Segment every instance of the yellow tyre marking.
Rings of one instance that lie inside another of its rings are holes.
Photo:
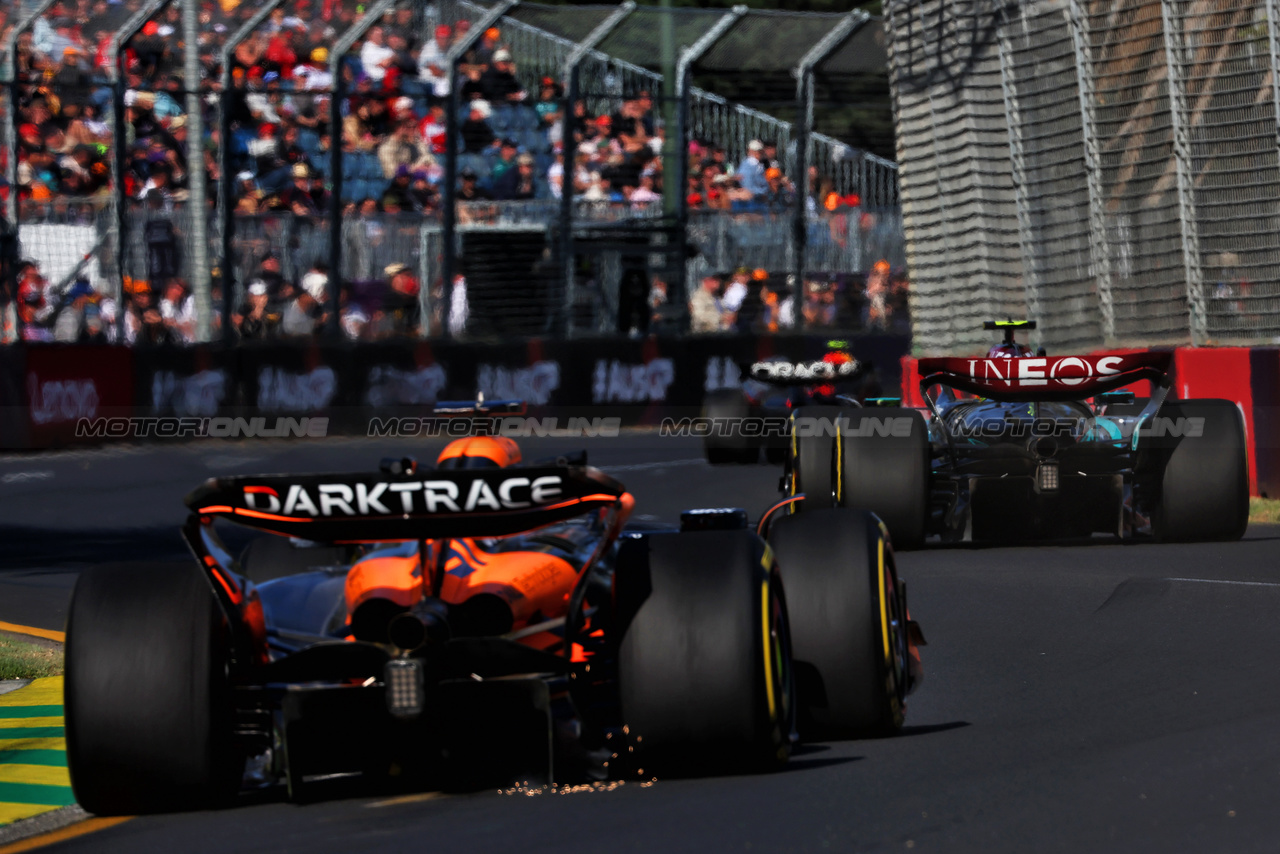
[[[770,721],[776,720],[777,716],[775,695],[773,682],[771,649],[770,645],[769,596],[769,582],[767,577],[762,585],[762,645],[764,656],[766,691]]]
[[[835,441],[836,449],[835,455],[836,465],[836,506],[842,506],[844,501],[843,490],[843,443],[841,435],[840,425],[842,416],[837,415],[835,419],[836,431]]]
[[[884,654],[886,663],[890,662],[890,652],[889,629],[887,614],[885,558],[884,539],[878,539],[879,599]]]

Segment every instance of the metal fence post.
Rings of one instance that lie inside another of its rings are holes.
[[[1276,124],[1277,146],[1280,147],[1280,84],[1280,37],[1280,0],[1266,0],[1266,12],[1270,61],[1271,89],[1273,108],[1273,116]]]
[[[335,340],[340,337],[340,293],[342,282],[342,134],[341,102],[347,93],[342,73],[343,62],[351,47],[396,6],[396,0],[378,0],[355,25],[342,34],[330,55],[330,71],[334,85],[330,107],[330,143],[331,171],[329,285],[329,315],[326,327],[326,335]]]
[[[9,147],[8,156],[8,167],[9,197],[7,203],[7,213],[11,226],[18,228],[18,209],[17,186],[18,154],[17,113],[20,90],[17,71],[17,44],[19,37],[33,25],[58,0],[41,0],[40,4],[27,16],[21,20],[14,26],[7,39],[5,47],[10,102],[6,117]]]
[[[190,193],[192,248],[191,282],[195,301],[196,323],[196,340],[201,343],[208,342],[212,336],[212,307],[208,233],[209,215],[207,202],[208,175],[196,157],[202,157],[201,147],[204,136],[204,121],[201,89],[201,69],[198,49],[199,28],[197,0],[181,0],[182,5],[184,40],[184,75],[186,91],[185,103],[189,123],[187,152]]]
[[[690,79],[693,66],[722,36],[749,11],[746,5],[736,5],[688,48],[683,50],[677,62],[675,88],[677,103],[676,143],[679,147],[677,151],[677,172],[674,182],[670,182],[671,176],[664,176],[664,193],[675,192],[677,196],[676,239],[684,243],[687,239],[689,208],[686,190],[689,164],[689,147],[687,137],[690,109],[689,99]],[[674,282],[669,283],[669,301],[687,308],[688,302],[686,267],[681,251],[675,270]]]
[[[219,194],[222,222],[222,307],[222,337],[224,342],[231,343],[234,334],[231,319],[234,310],[235,288],[235,255],[234,238],[235,182],[231,172],[231,133],[233,97],[233,73],[232,65],[234,52],[270,15],[275,9],[284,4],[287,0],[269,0],[229,38],[220,51],[221,75],[219,169],[220,175]]]
[[[793,215],[793,268],[797,285],[802,287],[805,275],[807,246],[808,150],[814,115],[814,68],[870,20],[870,14],[862,10],[855,10],[837,24],[804,55],[791,73],[797,80],[796,99],[797,118],[793,138],[795,149],[794,176],[798,188]]]
[[[1009,9],[1005,7],[1000,13],[997,44],[1001,71],[1001,81],[1010,145],[1012,179],[1015,192],[1015,202],[1019,231],[1019,240],[1023,263],[1023,279],[1026,298],[1028,319],[1040,319],[1040,283],[1032,221],[1026,178],[1022,131],[1022,120],[1017,91],[1013,58],[1014,48],[1007,29],[1015,24],[1010,19]]]
[[[628,0],[603,21],[577,45],[566,59],[564,64],[565,96],[561,123],[563,173],[560,212],[560,247],[565,285],[565,292],[561,328],[567,336],[573,335],[573,307],[576,294],[576,281],[574,261],[573,223],[574,191],[574,165],[577,149],[574,127],[574,107],[580,96],[580,68],[582,60],[629,16],[637,6],[634,0]]]
[[[1207,319],[1194,195],[1194,181],[1189,122],[1183,76],[1184,65],[1187,61],[1181,15],[1173,8],[1176,0],[1162,0],[1161,7],[1173,136],[1173,150],[1176,172],[1184,267],[1186,278],[1191,341],[1194,346],[1203,345],[1207,336]]]
[[[122,57],[122,49],[141,29],[145,24],[174,0],[152,0],[132,16],[112,37],[110,48],[111,65],[113,74],[114,151],[117,242],[117,262],[120,287],[120,301],[116,319],[118,341],[124,342],[125,291],[124,282],[129,254],[128,215],[128,198],[124,183],[124,177],[127,166],[127,129],[124,112],[125,104],[126,82]]]
[[[446,102],[446,133],[448,142],[446,146],[442,198],[442,253],[441,272],[443,289],[442,312],[442,337],[450,337],[449,325],[452,308],[453,279],[455,275],[456,196],[458,154],[459,120],[458,76],[461,59],[480,39],[485,31],[494,25],[518,4],[520,0],[502,0],[472,26],[464,39],[450,47],[445,59],[450,81],[450,90]]]
[[[1068,19],[1076,60],[1081,117],[1081,127],[1089,205],[1089,230],[1090,254],[1096,283],[1104,344],[1111,347],[1115,342],[1115,315],[1112,290],[1112,274],[1106,230],[1106,219],[1101,156],[1097,140],[1095,107],[1097,103],[1087,13],[1083,7],[1083,0],[1069,0]]]

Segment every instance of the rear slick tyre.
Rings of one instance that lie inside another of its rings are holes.
[[[902,586],[898,581],[890,542],[878,519],[866,511],[838,508],[787,516],[772,524],[769,541],[786,585],[792,624],[792,647],[796,671],[798,721],[801,736],[807,740],[887,735],[899,731],[905,716],[905,697],[910,687],[909,630]]]
[[[67,757],[73,791],[82,808],[99,815],[124,815],[206,808],[223,804],[235,794],[243,769],[243,758],[234,746],[225,621],[206,579],[190,563],[102,566],[82,573],[72,595],[67,628],[65,690]]]
[[[622,542],[616,578],[619,617],[624,628],[619,652],[618,673],[622,718],[634,748],[638,768],[677,774],[773,770],[789,759],[794,725],[794,691],[792,687],[789,624],[779,576],[764,564],[764,542],[748,531],[710,531],[654,535]]]
[[[839,428],[844,410],[834,406],[805,406],[794,411],[792,426],[791,495],[804,494],[806,498],[795,507],[797,511],[817,510],[836,506],[836,460]]]
[[[1152,521],[1152,530],[1158,540],[1166,542],[1217,541],[1241,539],[1247,527],[1249,506],[1248,462],[1244,420],[1236,403],[1227,400],[1204,399],[1172,402],[1163,405],[1151,426],[1155,435],[1149,439],[1139,438],[1139,450],[1154,453],[1161,469],[1161,486]]]
[[[848,427],[840,448],[838,489],[840,506],[871,510],[886,524],[897,548],[904,550],[922,547],[925,538],[929,496],[930,450],[926,424],[918,411],[904,408],[877,408],[849,414],[846,419]]]

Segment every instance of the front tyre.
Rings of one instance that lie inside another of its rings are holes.
[[[135,814],[203,808],[225,802],[237,791],[244,760],[232,741],[233,717],[228,674],[227,626],[207,581],[197,568],[188,563],[121,565],[97,567],[79,576],[70,605],[66,640],[65,713],[68,764],[75,798],[87,811],[101,815]]]

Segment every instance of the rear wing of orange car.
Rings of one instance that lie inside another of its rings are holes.
[[[264,531],[318,542],[347,543],[509,536],[618,504],[626,490],[622,484],[589,466],[556,465],[524,468],[435,470],[412,467],[394,472],[226,477],[211,479],[190,493],[184,501],[194,514],[207,519],[219,518]]]

